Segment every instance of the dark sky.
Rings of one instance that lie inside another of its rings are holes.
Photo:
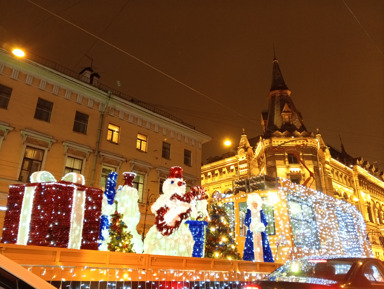
[[[318,128],[328,144],[340,149],[340,135],[347,152],[355,157],[361,156],[384,169],[384,0],[378,0],[203,0],[150,0],[107,0],[0,0],[0,43],[5,49],[14,44],[22,45],[26,50],[67,67],[76,72],[92,64],[94,70],[101,75],[101,82],[127,93],[135,98],[151,103],[193,125],[200,131],[212,137],[212,142],[203,146],[203,161],[210,156],[223,154],[229,148],[223,148],[222,141],[228,136],[237,146],[243,127],[250,138],[261,134],[260,113],[267,108],[267,97],[271,84],[272,62],[275,50],[285,80],[292,93],[293,102],[301,112],[308,130],[314,131]]]

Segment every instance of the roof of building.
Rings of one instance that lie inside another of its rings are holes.
[[[272,80],[271,88],[270,91],[277,90],[288,90],[288,88],[284,80],[283,76],[281,72],[277,58],[275,57],[273,60]]]
[[[291,93],[288,88],[285,82],[279,66],[278,60],[274,57],[273,64],[272,81],[271,88],[268,99],[268,111],[262,113],[262,117],[264,124],[264,137],[268,138],[272,136],[277,136],[281,135],[286,136],[305,136],[309,134],[304,125],[301,114],[296,108],[291,97]]]

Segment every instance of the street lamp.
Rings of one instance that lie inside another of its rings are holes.
[[[149,188],[148,190],[145,206],[144,224],[143,228],[142,237],[143,242],[144,240],[146,225],[146,220],[147,216],[148,206],[151,202],[152,203],[154,202],[150,200],[154,200],[155,196],[154,194],[149,192]]]
[[[225,141],[224,139],[224,146],[229,147],[233,144],[232,143],[230,139],[226,139]]]
[[[25,55],[25,53],[22,49],[16,48],[12,50],[12,52],[15,56],[20,57],[24,57]]]

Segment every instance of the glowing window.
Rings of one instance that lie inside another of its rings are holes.
[[[102,168],[100,180],[100,188],[104,191],[105,189],[108,177],[108,175],[112,172],[116,171],[116,168],[104,165],[103,164]]]
[[[31,147],[27,146],[25,150],[25,152],[19,177],[19,181],[25,183],[29,182],[29,178],[32,173],[38,171],[40,171],[42,167],[42,164],[45,152],[44,150]]]
[[[143,174],[135,171],[136,175],[136,176],[133,181],[133,186],[137,189],[139,198],[139,200],[137,201],[141,202],[143,201],[143,199],[144,185],[145,175]]]
[[[71,156],[67,156],[66,163],[64,171],[64,174],[66,174],[70,172],[80,173],[80,175],[82,171],[83,161],[82,159],[76,158]]]
[[[137,134],[137,142],[136,146],[137,150],[144,152],[147,152],[148,141],[147,136],[141,134]]]
[[[107,140],[109,141],[116,144],[119,142],[120,127],[112,124],[110,124],[108,125]]]

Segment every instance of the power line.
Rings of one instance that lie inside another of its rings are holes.
[[[252,120],[230,107],[225,105],[222,103],[211,97],[188,85],[163,71],[156,67],[124,50],[117,46],[111,43],[96,35],[68,20],[34,2],[31,0],[26,0],[28,2],[53,16],[70,25],[95,38],[101,42],[107,45],[128,56],[142,64],[150,68],[171,80],[207,99],[235,113],[237,115],[245,119],[250,122],[254,122]]]
[[[384,56],[384,54],[382,50],[380,48],[376,43],[370,34],[364,27],[359,20],[355,14],[346,2],[346,0],[342,0],[342,1],[347,9],[355,20],[366,35],[374,45],[378,51],[379,51],[382,56]]]

